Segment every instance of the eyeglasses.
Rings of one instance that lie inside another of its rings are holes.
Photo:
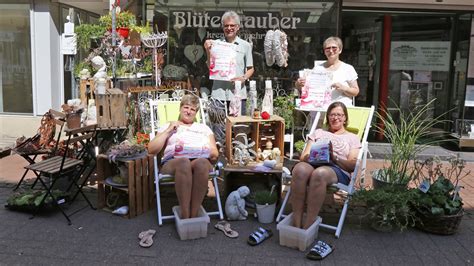
[[[237,24],[227,24],[222,27],[224,28],[234,28],[238,26]]]
[[[330,116],[328,117],[333,118],[341,118],[345,117],[345,114],[339,113],[333,113],[328,115]]]
[[[335,46],[329,46],[331,47],[326,47],[325,46],[324,51],[329,51],[330,50],[334,51],[338,50],[339,47]]]

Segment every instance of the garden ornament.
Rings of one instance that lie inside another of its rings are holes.
[[[191,45],[187,45],[184,50],[184,54],[185,56],[193,65],[202,58],[204,54],[204,50],[202,46],[200,45],[193,44]]]
[[[245,197],[250,194],[250,189],[246,186],[241,186],[236,190],[230,193],[226,200],[225,206],[225,210],[226,214],[228,220],[245,220],[247,219],[248,213],[245,208]]]
[[[97,71],[93,76],[95,80],[97,80],[101,78],[105,79],[107,78],[106,65],[106,64],[104,60],[101,56],[94,56],[91,61],[92,65]]]
[[[252,158],[252,154],[255,158],[258,154],[252,149],[251,149],[255,144],[255,140],[248,144],[248,139],[246,134],[241,133],[236,136],[236,140],[238,137],[242,137],[243,141],[235,140],[231,142],[234,146],[234,160],[238,161],[240,166],[243,166],[248,164]]]

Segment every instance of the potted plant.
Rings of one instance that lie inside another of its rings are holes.
[[[275,186],[272,186],[272,189],[270,191],[266,190],[261,190],[256,192],[255,194],[256,212],[257,210],[258,221],[261,223],[272,223],[274,219],[277,199],[277,194],[275,191]]]
[[[285,120],[285,129],[290,129],[293,127],[294,123],[293,112],[295,107],[294,100],[294,96],[290,95],[291,96],[278,96],[273,100],[274,112],[275,114],[281,117]]]
[[[455,157],[448,160],[448,165],[445,167],[439,158],[431,158],[415,164],[418,174],[416,181],[418,188],[411,204],[416,211],[419,220],[415,226],[424,231],[432,233],[448,235],[456,232],[464,214],[462,198],[458,195],[461,188],[459,181],[471,173],[465,170],[465,161],[457,157]]]
[[[396,111],[400,114],[398,121],[391,112],[384,111],[375,113],[379,119],[384,121],[384,126],[376,126],[378,132],[382,132],[385,138],[391,143],[390,164],[382,169],[376,170],[372,176],[374,187],[378,187],[385,183],[406,187],[409,181],[413,179],[416,173],[412,166],[418,154],[428,146],[435,144],[439,144],[440,140],[435,138],[437,133],[430,130],[438,124],[445,121],[440,119],[444,114],[432,119],[427,118],[432,109],[432,105],[436,99],[433,99],[418,110],[409,112],[403,111],[397,106]]]
[[[416,191],[413,189],[398,188],[393,186],[387,186],[378,189],[362,190],[356,192],[353,197],[354,202],[364,203],[367,207],[367,212],[365,216],[372,228],[378,231],[388,232],[396,230],[400,230],[401,231],[409,227],[413,227],[416,223],[417,220],[416,211],[410,207],[410,204],[416,196]]]
[[[134,14],[128,11],[122,11],[116,13],[116,29],[119,34],[124,38],[127,38],[129,33],[130,29],[131,28],[136,25],[136,19]],[[110,11],[109,14],[100,17],[99,20],[100,25],[105,28],[109,30],[111,30],[112,26],[112,14]]]

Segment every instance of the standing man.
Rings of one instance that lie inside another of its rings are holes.
[[[229,103],[233,96],[234,85],[234,81],[241,81],[242,87],[240,96],[242,100],[242,115],[246,115],[246,107],[247,91],[245,85],[245,81],[249,79],[254,73],[252,51],[252,47],[250,43],[238,37],[237,35],[240,28],[240,17],[235,11],[228,11],[223,14],[221,21],[221,24],[223,28],[225,38],[221,40],[235,44],[237,69],[236,70],[236,77],[228,81],[214,80],[212,90],[211,96],[216,99],[223,101],[227,101],[227,105],[229,108]],[[212,40],[206,40],[204,44],[207,54],[207,64],[209,67],[210,59],[210,50],[212,46]]]

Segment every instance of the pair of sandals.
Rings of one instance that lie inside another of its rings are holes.
[[[140,240],[139,245],[142,247],[147,248],[152,246],[153,244],[153,236],[155,235],[156,231],[151,229],[150,230],[144,231],[140,233],[139,234],[138,236]]]

